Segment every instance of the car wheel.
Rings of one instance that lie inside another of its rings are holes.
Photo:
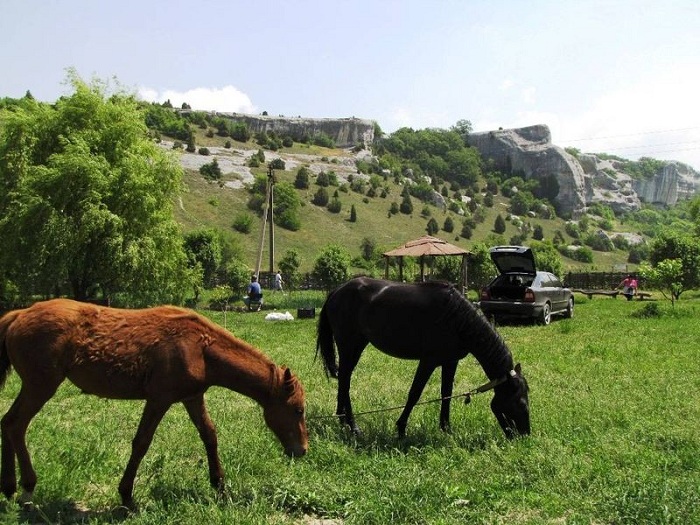
[[[545,303],[543,306],[539,321],[541,325],[549,325],[551,321],[551,306],[549,303]]]
[[[574,314],[574,301],[573,297],[571,297],[568,302],[567,308],[565,313],[565,317],[568,318],[572,318]]]

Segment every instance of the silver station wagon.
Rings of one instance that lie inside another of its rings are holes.
[[[500,274],[480,291],[480,308],[487,317],[500,321],[506,318],[528,318],[545,325],[549,324],[553,315],[562,315],[568,318],[573,317],[574,307],[573,291],[565,287],[553,273],[536,270],[534,256],[530,248],[526,246],[497,246],[490,249],[490,255]]]

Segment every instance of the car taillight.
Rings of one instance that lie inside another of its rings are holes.
[[[487,288],[483,288],[481,291],[480,296],[480,300],[489,300],[491,299],[489,291]]]
[[[535,302],[535,296],[534,292],[531,288],[527,288],[525,291],[523,301],[526,302]]]

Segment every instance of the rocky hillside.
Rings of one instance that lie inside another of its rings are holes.
[[[674,205],[680,200],[690,198],[700,192],[700,174],[687,165],[677,162],[666,162],[654,173],[646,177],[633,176],[625,171],[628,163],[617,160],[604,159],[592,154],[571,155],[561,147],[552,144],[550,129],[545,125],[535,125],[530,127],[474,133],[470,135],[470,144],[478,149],[483,157],[496,168],[506,172],[521,173],[525,179],[536,178],[545,187],[560,213],[579,217],[592,203],[604,203],[617,212],[632,211],[640,208],[642,202]]]

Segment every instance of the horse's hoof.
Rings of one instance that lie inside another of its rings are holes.
[[[12,498],[15,493],[17,488],[16,481],[14,482],[3,483],[2,486],[1,490],[2,492],[8,500]]]
[[[403,440],[406,436],[406,427],[405,425],[401,425],[397,423],[397,430],[398,438]]]

